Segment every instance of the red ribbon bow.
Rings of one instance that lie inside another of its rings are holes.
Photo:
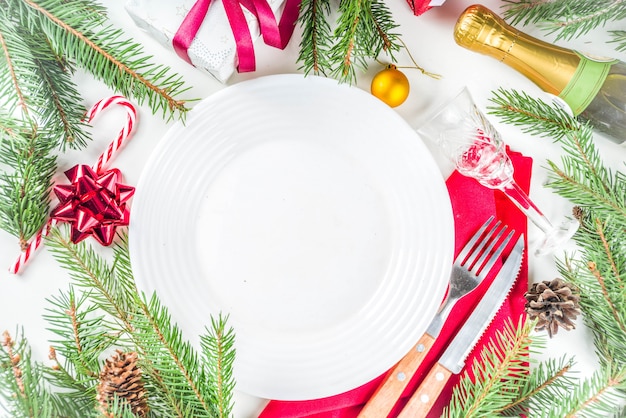
[[[72,242],[77,243],[91,235],[100,243],[107,246],[112,243],[117,226],[129,225],[129,210],[126,206],[126,202],[131,198],[135,191],[134,187],[120,184],[121,172],[116,169],[109,170],[99,175],[87,165],[77,165],[65,172],[65,174],[72,184],[55,186],[54,191],[60,202],[51,213],[51,219],[72,223],[71,238]]]
[[[422,14],[431,8],[430,4],[430,0],[407,0],[408,3],[410,7],[414,14],[415,15],[417,16]]]
[[[300,0],[286,0],[282,15],[278,24],[270,5],[266,0],[222,0],[229,22],[235,38],[238,61],[238,71],[243,72],[255,71],[255,57],[252,37],[243,11],[243,7],[250,11],[258,20],[261,33],[266,44],[283,50],[291,38],[299,13]],[[173,39],[173,47],[177,54],[184,60],[193,65],[187,51],[198,31],[208,11],[212,0],[197,0],[181,24]]]

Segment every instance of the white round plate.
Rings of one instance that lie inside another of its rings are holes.
[[[321,77],[294,75],[267,76],[230,86],[199,103],[189,114],[186,124],[176,123],[159,143],[143,172],[133,200],[129,236],[131,260],[138,287],[149,294],[155,290],[187,338],[195,344],[213,315],[227,314],[236,334],[236,356],[234,374],[239,391],[263,398],[290,400],[312,399],[337,394],[356,387],[383,373],[402,357],[425,330],[445,293],[454,247],[453,219],[449,198],[440,171],[420,138],[396,112],[364,91]]]

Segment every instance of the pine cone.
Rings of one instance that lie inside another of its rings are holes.
[[[551,281],[545,281],[533,284],[530,290],[523,295],[527,301],[525,305],[526,311],[530,319],[538,319],[536,327],[536,331],[547,330],[550,338],[557,333],[559,327],[569,330],[575,328],[574,320],[581,312],[579,308],[579,304],[580,296],[575,286],[558,278]]]
[[[149,410],[147,403],[147,398],[142,379],[141,372],[137,365],[138,356],[136,352],[123,352],[117,349],[117,354],[112,355],[106,362],[100,374],[100,382],[97,389],[97,401],[99,402],[101,410],[106,417],[111,416],[108,412],[116,394],[118,399],[126,401],[135,415],[139,417],[146,417]]]

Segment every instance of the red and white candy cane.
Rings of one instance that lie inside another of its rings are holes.
[[[119,105],[124,106],[127,111],[127,119],[125,124],[115,140],[110,144],[105,152],[101,154],[93,168],[96,173],[100,174],[115,154],[122,146],[128,138],[133,130],[136,119],[136,109],[127,99],[121,96],[112,96],[96,103],[86,114],[86,122],[91,123],[94,118],[104,110],[112,105]]]
[[[85,121],[90,124],[96,116],[106,109],[113,105],[122,105],[126,110],[127,115],[126,122],[117,137],[99,157],[97,161],[92,167],[96,173],[100,174],[116,154],[130,137],[136,122],[136,110],[133,104],[131,103],[123,96],[116,95],[101,100],[94,104],[90,110],[86,113]],[[52,228],[57,222],[50,218],[41,230],[31,239],[26,248],[20,255],[16,261],[9,269],[10,273],[17,274],[33,255],[33,254],[43,243],[43,237],[47,236]]]

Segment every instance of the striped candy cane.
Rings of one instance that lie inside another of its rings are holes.
[[[122,105],[126,110],[127,115],[126,122],[117,137],[99,157],[96,163],[92,167],[97,174],[102,173],[107,165],[130,137],[136,122],[136,110],[133,104],[129,102],[125,97],[116,95],[101,100],[94,104],[85,117],[85,122],[90,123],[103,111],[113,105]],[[48,221],[29,242],[25,250],[21,252],[15,263],[9,268],[9,272],[13,274],[18,274],[23,267],[43,243],[43,237],[47,236],[52,228],[57,222],[50,218]]]
[[[104,170],[103,169],[110,161],[117,151],[121,148],[132,132],[135,125],[136,117],[136,108],[127,99],[121,96],[112,96],[98,102],[87,112],[86,119],[88,123],[92,122],[94,118],[104,110],[113,105],[121,105],[126,109],[127,113],[126,123],[123,127],[118,136],[99,157],[95,165],[92,167],[97,174],[101,174]]]

